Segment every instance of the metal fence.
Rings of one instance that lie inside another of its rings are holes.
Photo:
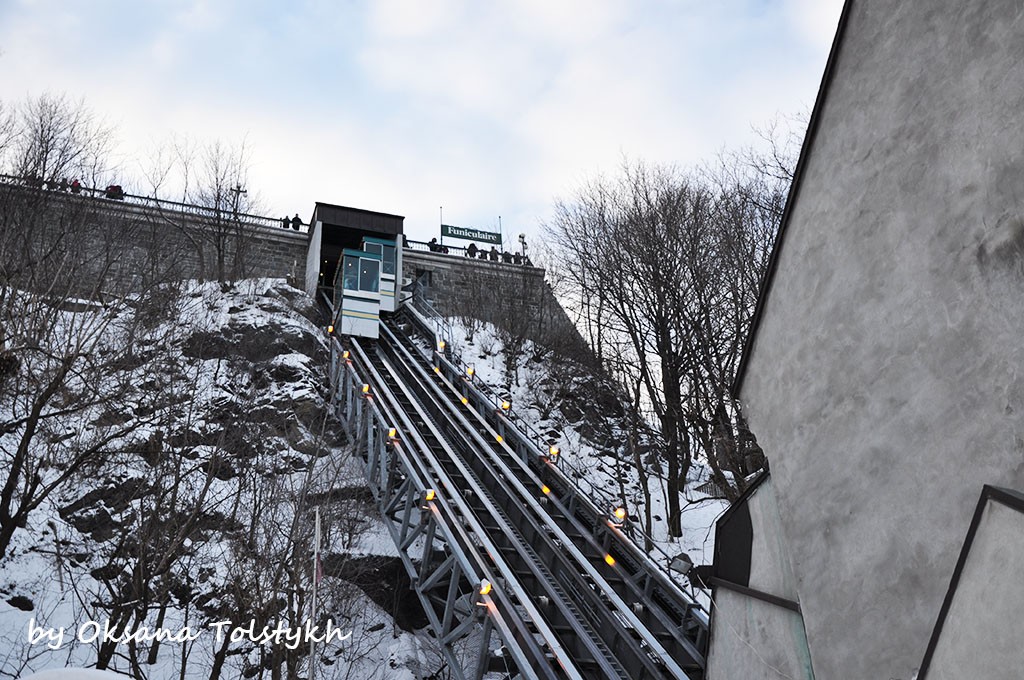
[[[407,249],[422,252],[430,252],[437,255],[470,259],[474,259],[487,262],[506,264],[511,264],[517,266],[536,267],[528,257],[524,260],[522,255],[518,255],[510,251],[498,250],[493,256],[489,249],[477,249],[472,257],[468,248],[459,246],[434,244],[420,241],[405,239],[404,244]],[[520,258],[518,262],[514,258]]]
[[[234,221],[249,225],[272,228],[293,230],[290,219],[285,223],[286,218],[275,218],[251,214],[232,210],[158,198],[154,196],[146,196],[91,187],[80,186],[76,191],[64,182],[48,181],[5,174],[0,174],[0,183],[27,189],[108,202],[112,206],[134,207],[138,209],[153,209],[186,215],[201,220],[217,222]],[[298,231],[302,233],[308,232],[309,225],[302,224]]]

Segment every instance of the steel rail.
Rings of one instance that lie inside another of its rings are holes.
[[[447,499],[454,497],[442,495],[426,503],[436,514],[442,509],[454,517],[456,521],[441,522],[442,534],[447,533],[446,543],[453,548],[465,574],[473,581],[479,582],[482,574],[497,582],[477,547],[479,541],[473,540],[463,527],[470,515]],[[516,631],[506,622],[506,618],[495,605],[495,598],[488,597],[489,611],[496,614],[495,623],[503,640],[512,652],[518,667],[522,667],[527,676],[533,678],[563,678],[558,674],[536,673],[545,668],[543,652],[532,638],[532,634],[522,626],[518,616],[509,617],[514,624],[520,624]],[[437,479],[420,464],[421,457],[406,455],[404,448],[395,447],[404,460],[406,471],[415,476],[420,491],[436,488]],[[394,404],[384,408],[387,423],[396,424],[403,422],[411,427],[405,415],[405,408],[390,393],[385,381],[381,380],[379,375],[375,375],[376,393]],[[424,601],[424,608],[440,633],[441,626],[432,608],[432,603]],[[409,547],[403,544],[389,521],[389,529],[396,544],[404,551]],[[503,608],[515,613],[515,605],[500,596],[496,599],[503,603]],[[423,441],[418,441],[422,449],[420,456],[427,458],[422,452],[430,450]],[[364,363],[365,370],[375,374],[370,363]],[[357,343],[354,350],[359,354],[365,354]]]
[[[486,391],[487,385],[478,381],[466,379],[463,372],[449,357],[447,352],[438,352],[435,347],[429,358],[418,348],[424,360],[439,360],[443,373],[451,377],[458,377],[467,390],[481,403],[489,403],[494,407],[487,412],[477,411],[483,417],[491,416],[510,428],[510,437],[529,449],[534,459],[551,461],[535,441],[540,438],[530,425],[520,420],[514,421],[498,407],[499,401],[492,392]],[[623,546],[645,564],[655,567],[651,574],[667,589],[674,592],[678,599],[689,603],[694,610],[694,615],[707,626],[708,613],[690,592],[684,587],[659,563],[651,558],[649,554],[636,543],[635,539],[610,522],[608,527],[618,534]],[[557,465],[549,465],[550,473],[558,478],[560,483],[579,492],[581,502],[590,507],[596,516],[607,518],[607,513],[600,510],[586,492],[574,481],[568,478]],[[423,331],[428,332],[432,330],[420,311],[413,306],[407,306],[406,310]],[[666,565],[673,559],[655,543],[653,548],[666,558]],[[522,436],[520,431],[525,428],[534,435],[534,439]],[[641,535],[653,541],[650,537],[640,531]]]
[[[666,552],[647,534],[639,527],[632,523],[630,530],[643,536],[665,560],[665,566],[652,559],[649,553],[638,545],[635,537],[614,526],[608,527],[617,533],[622,543],[632,555],[646,564],[651,564],[656,567],[652,574],[665,588],[678,594],[676,598],[689,603],[688,607],[692,609],[696,625],[701,626],[707,634],[709,614],[697,600],[696,596],[676,580],[666,568],[674,558]],[[536,443],[544,439],[531,425],[521,419],[512,420],[509,414],[502,413],[498,407],[501,400],[485,383],[465,380],[463,370],[450,358],[447,350],[440,353],[436,351],[436,342],[432,342],[434,349],[432,356],[440,356],[442,370],[452,376],[458,376],[482,403],[489,402],[494,408],[492,412],[500,419],[513,426],[513,437],[531,449],[533,454],[540,458],[549,458]],[[602,495],[607,503],[614,504],[613,497],[592,485],[590,490],[584,490],[576,481],[569,479],[557,465],[551,465],[551,474],[559,478],[559,483],[578,491],[582,502],[592,507],[597,516],[607,516],[593,502],[593,498],[589,494]],[[420,304],[420,300],[414,300],[415,305],[406,305],[406,310],[423,332],[433,333],[434,329],[415,304]],[[524,429],[532,435],[532,439],[519,434]]]
[[[474,566],[485,562],[471,550],[463,550],[467,546],[472,547],[476,544],[468,538],[452,510],[445,503],[431,503],[419,509],[429,509],[443,540],[453,551],[453,559],[457,560],[462,573],[452,570],[451,579],[460,579],[462,574],[468,574],[472,579],[479,576]],[[356,399],[355,419],[359,421],[352,426],[358,430],[365,419],[368,440],[375,426],[378,430],[387,422],[392,422],[386,408],[382,410],[378,402],[364,401],[369,405],[363,419],[363,397],[355,395],[355,384],[364,384],[350,364],[342,377],[332,373],[332,378],[355,377],[357,382],[345,381],[349,388],[346,399]],[[435,611],[431,600],[422,583],[416,583],[414,590],[438,638],[443,638],[446,630],[445,621],[449,620],[447,616],[442,620]],[[389,515],[385,507],[390,501],[387,495],[378,497],[377,492],[388,492],[391,470],[381,469],[388,479],[383,482],[381,490],[376,487],[372,469],[373,447],[368,441],[365,475],[386,519]],[[417,490],[426,487],[426,478],[413,462],[415,459],[393,448],[402,460],[401,473],[407,480],[399,485],[398,494],[410,481]],[[409,552],[410,542],[402,538],[401,532],[392,521],[385,521],[385,525],[399,550],[402,561],[414,583],[417,575]],[[457,679],[462,680],[466,677],[461,666],[461,662],[450,645],[442,642],[441,652]],[[425,556],[432,554],[435,532],[428,535],[425,548]],[[407,516],[403,517],[403,529],[408,527],[410,516],[407,507]],[[499,618],[499,636],[505,628],[504,619]],[[443,574],[440,567],[430,578]],[[337,394],[339,388],[337,381],[332,388]],[[524,665],[529,668],[529,662],[523,657]],[[486,645],[488,641],[486,633],[482,641]],[[510,630],[507,634],[510,638],[515,636]],[[482,669],[484,658],[477,666]],[[538,678],[535,674],[529,673],[530,678]],[[488,650],[482,650],[482,658]],[[480,672],[474,678],[483,677]]]
[[[644,637],[661,655],[667,652],[659,641],[657,630],[646,631],[651,625],[657,626],[662,636],[671,636],[670,643],[675,651],[672,655],[683,667],[704,667],[705,656],[696,643],[685,635],[685,628],[698,605],[683,594],[675,591],[680,598],[672,607],[678,615],[674,617],[660,604],[650,584],[638,582],[634,574],[628,574],[620,580],[617,589],[614,583],[608,583],[622,597],[630,596],[637,602],[644,602],[645,608],[638,614],[632,606],[621,605],[620,611],[637,629],[650,633]],[[599,564],[609,552],[610,546],[603,544],[566,504],[554,492],[547,495],[548,507],[553,507],[558,513],[548,513],[552,522],[562,521],[570,526],[563,528],[578,535],[585,548],[589,546],[595,554],[591,559]],[[507,458],[512,459],[519,469],[523,481],[538,488],[546,483],[535,472],[527,461],[507,444],[507,429],[501,434],[474,408],[465,403],[463,410],[468,410],[479,424],[491,437],[490,447],[500,447]],[[446,376],[435,372],[434,378],[449,389],[447,403],[456,409],[464,396]],[[605,530],[618,535],[617,548],[624,547],[639,550],[609,519],[603,519]],[[640,570],[651,562],[635,552],[632,556]],[[621,551],[615,550],[620,557],[614,568],[621,568]],[[557,470],[549,462],[543,461],[552,470]],[[479,430],[466,422],[466,428]],[[661,572],[654,571],[653,575],[658,576]],[[686,677],[692,677],[692,669]],[[394,335],[393,329],[386,330]]]
[[[574,482],[566,477],[563,471],[551,462],[549,457],[529,438],[516,437],[517,423],[511,421],[496,407],[485,414],[475,408],[469,409],[480,422],[492,427],[486,416],[490,415],[500,426],[504,434],[504,447],[516,454],[521,454],[512,448],[510,440],[516,440],[528,449],[529,458],[515,454],[514,459],[522,462],[525,470],[530,470],[530,460],[539,461],[550,478],[540,481],[571,491],[570,507],[563,508],[567,518],[582,530],[580,515],[588,515],[587,522],[614,538],[617,553],[629,555],[634,564],[658,584],[661,595],[682,620],[679,625],[695,628],[693,639],[687,637],[680,641],[689,656],[703,667],[705,659],[699,643],[701,637],[706,638],[709,624],[705,609],[653,560],[601,510],[593,502]],[[464,397],[449,377],[454,373],[468,391],[477,391],[476,384],[465,379],[441,353],[435,352],[433,357],[440,360],[439,366],[443,369],[438,377],[444,381],[455,396]],[[631,577],[629,584],[635,592],[637,584]],[[596,533],[590,536],[596,541],[600,535]],[[486,395],[478,395],[480,399],[486,399]]]

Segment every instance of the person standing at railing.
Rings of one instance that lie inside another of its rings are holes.
[[[493,244],[489,252],[489,260],[496,262],[499,260],[499,252]]]
[[[291,225],[294,230],[299,231],[302,224],[302,222],[297,212],[291,220]]]
[[[477,247],[475,243],[471,243],[468,247],[465,252],[467,257],[471,258],[475,258],[477,254]]]
[[[70,190],[72,194],[80,194],[82,190],[82,186],[78,178],[74,178],[70,185]]]

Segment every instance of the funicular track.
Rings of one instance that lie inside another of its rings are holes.
[[[388,386],[388,381],[370,364],[368,355],[358,343],[352,342],[352,357],[344,362],[337,342],[332,349],[333,406],[364,447],[367,479],[384,515],[394,521],[386,522],[441,647],[441,651],[456,678],[480,678],[492,670],[494,659],[489,641],[491,631],[497,631],[509,655],[501,661],[507,678],[517,672],[526,678],[579,680],[585,678],[574,666],[570,656],[547,627],[527,624],[539,615],[532,602],[515,581],[514,573],[502,559],[491,557],[499,552],[486,529],[476,518],[462,498],[454,481],[446,474],[437,456],[447,456],[443,448],[418,435],[425,425]],[[476,668],[464,668],[461,657],[452,649],[478,622],[483,624]],[[389,427],[403,428],[403,439],[386,443]],[[497,585],[488,592],[473,589],[485,579]],[[435,497],[427,499],[427,490],[435,491]],[[414,551],[417,540],[422,543],[420,551]]]
[[[378,347],[380,360],[390,370],[391,390],[404,393],[407,408],[419,414],[432,438],[431,447],[450,452],[452,458],[441,463],[514,572],[518,581],[539,606],[540,611],[586,678],[669,678],[652,655],[645,652],[631,635],[621,630],[622,626],[602,600],[600,585],[587,578],[566,556],[567,538],[554,536],[536,517],[540,512],[538,500],[524,489],[512,489],[514,478],[510,470],[487,455],[488,445],[477,434],[476,441],[467,441],[465,427],[427,390],[429,380],[408,363],[413,360],[403,348],[388,340],[386,332]]]
[[[486,395],[446,353],[435,351],[427,357],[410,336],[418,334],[432,346],[436,346],[434,331],[424,316],[413,307],[407,306],[387,323],[389,332],[398,337],[417,359],[434,381],[447,387],[446,395],[450,403],[462,405],[463,410],[483,432],[503,439],[497,449],[524,470],[526,475],[551,489],[547,514],[575,539],[595,564],[600,564],[610,554],[616,562],[616,569],[604,572],[606,579],[620,596],[627,599],[644,624],[669,644],[671,653],[687,671],[689,678],[701,678],[708,638],[708,614],[695,600],[653,557],[638,546],[610,516],[610,508],[597,508],[595,501],[565,476],[551,456],[508,418],[492,396]],[[672,559],[665,555],[664,567],[668,567]]]
[[[452,599],[464,597],[476,578],[487,578],[494,586],[486,611],[500,620],[483,622],[498,632],[524,677],[641,678],[702,678],[708,619],[698,605],[568,481],[554,465],[440,353],[428,357],[394,319],[382,327],[379,342],[349,339],[353,374],[366,383],[385,424],[396,429],[392,447],[407,458],[417,489],[437,489],[439,506],[450,506],[452,526],[419,534],[428,538],[417,575],[421,585],[436,586],[423,578],[441,533],[446,544],[461,543],[455,552],[471,554],[461,562],[473,563],[448,579],[447,589],[423,589],[422,598],[437,610],[433,615],[443,630]],[[407,516],[395,543],[408,545],[416,535]],[[413,313],[406,315],[406,325],[418,322]],[[432,559],[452,561],[454,557],[441,555]]]

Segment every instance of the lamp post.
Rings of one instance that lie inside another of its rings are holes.
[[[247,195],[247,190],[239,183],[234,187],[230,188],[229,191],[234,194],[232,201],[233,207],[233,216],[236,221],[238,220],[238,215],[240,199],[241,195]]]

